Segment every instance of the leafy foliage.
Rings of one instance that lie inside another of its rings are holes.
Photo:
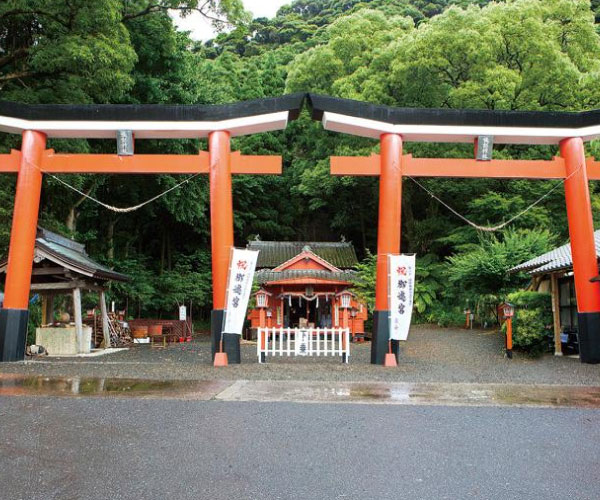
[[[552,325],[552,316],[551,295],[547,294],[529,291],[520,291],[508,295],[508,301],[512,303],[515,307],[515,315],[513,319],[513,346],[519,348],[532,355],[538,355],[544,352],[548,345],[548,335],[551,331]],[[506,322],[503,326],[503,332],[506,333]]]
[[[473,245],[472,249],[448,258],[449,267],[448,272],[450,281],[456,286],[480,295],[495,293],[501,296],[521,286],[526,283],[527,277],[517,273],[509,273],[511,268],[550,249],[552,240],[551,234],[547,231],[516,231],[508,230],[502,239],[496,236],[482,237],[478,245]]]

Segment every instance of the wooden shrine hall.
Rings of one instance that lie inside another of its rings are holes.
[[[364,324],[367,317],[367,306],[352,293],[352,286],[357,277],[354,268],[358,263],[353,245],[349,242],[301,242],[261,241],[249,241],[248,250],[259,250],[255,283],[261,288],[254,294],[256,306],[249,311],[248,318],[251,322],[251,330],[262,328],[349,328],[351,337],[364,334]]]
[[[98,293],[99,301],[99,307],[102,317],[103,331],[108,333],[108,316],[105,292],[109,281],[125,282],[131,280],[128,276],[114,271],[93,260],[88,256],[84,245],[43,228],[38,228],[35,242],[32,275],[31,292],[41,295],[42,301],[42,327],[52,325],[55,320],[55,296],[69,294],[72,298],[73,321],[78,345],[82,348],[83,327],[82,305],[81,298],[83,292],[89,291]],[[0,263],[0,274],[5,274],[8,266],[7,261]],[[105,337],[105,347],[110,347],[110,335]]]

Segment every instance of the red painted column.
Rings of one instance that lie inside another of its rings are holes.
[[[563,140],[560,144],[560,151],[566,165],[565,196],[569,228],[578,311],[580,358],[582,362],[591,363],[600,363],[600,283],[589,280],[598,275],[598,269],[590,198],[586,166],[584,145],[581,138],[571,138]]]
[[[388,347],[389,333],[388,277],[388,261],[387,254],[400,253],[401,229],[401,212],[402,178],[401,166],[402,156],[402,137],[397,134],[382,134],[381,138],[379,206],[376,281],[376,290],[373,337],[371,351],[371,364],[383,364]]]
[[[226,131],[216,131],[209,134],[208,142],[209,146],[210,215],[211,225],[212,271],[213,295],[213,309],[211,317],[211,324],[213,355],[217,350],[221,337],[226,304],[226,289],[230,258],[234,240],[233,233],[233,214],[231,164],[230,133]],[[228,356],[229,363],[240,363],[239,344],[239,336],[225,334],[223,338],[224,349]]]
[[[5,287],[3,308],[0,314],[0,360],[5,361],[23,360],[24,356],[27,328],[29,296],[42,183],[42,174],[39,167],[46,144],[46,134],[34,131],[25,131],[23,134],[21,152],[21,163],[17,180],[12,226]]]

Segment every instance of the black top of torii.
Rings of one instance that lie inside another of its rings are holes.
[[[443,142],[471,142],[479,135],[493,135],[495,143],[558,144],[563,138],[576,136],[589,140],[600,137],[600,110],[579,112],[409,108],[400,108],[309,93],[296,93],[275,97],[271,97],[218,105],[99,104],[28,104],[0,101],[0,132],[16,133],[31,129],[43,131],[50,137],[111,138],[117,129],[133,129],[137,138],[170,138],[205,137],[213,130],[230,130],[233,136],[283,129],[288,122],[297,118],[306,100],[311,111],[313,119],[322,121],[325,129],[365,137],[378,138],[383,133],[399,133],[408,141]]]

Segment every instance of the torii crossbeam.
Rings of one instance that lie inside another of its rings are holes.
[[[25,105],[13,103],[0,103],[0,132],[23,134],[21,150],[0,156],[0,173],[18,173],[3,308],[0,312],[0,361],[22,360],[24,356],[33,256],[43,174],[77,173],[130,174],[185,174],[208,173],[210,181],[210,203],[213,293],[213,309],[211,319],[213,356],[220,337],[225,311],[225,299],[230,250],[234,243],[231,174],[281,174],[282,161],[280,156],[246,156],[230,150],[231,137],[284,129],[290,119],[296,118],[302,105],[304,93],[285,96],[216,106],[102,105],[65,106],[61,105]],[[208,138],[208,152],[201,151],[196,155],[158,155],[62,154],[46,149],[46,138],[94,138],[115,139],[118,131],[131,131],[135,139]],[[240,363],[239,335],[224,335],[224,347],[231,363]]]
[[[371,360],[375,364],[383,364],[389,337],[389,316],[387,255],[400,253],[402,177],[441,177],[527,179],[564,179],[566,204],[569,227],[578,308],[580,359],[587,363],[600,363],[600,283],[590,281],[598,272],[588,180],[600,180],[600,162],[585,158],[584,141],[600,137],[600,111],[577,113],[482,111],[468,110],[403,109],[317,95],[309,94],[314,119],[322,121],[324,128],[333,131],[380,140],[381,154],[368,157],[331,157],[331,173],[335,175],[380,176],[375,313]],[[478,137],[492,138],[496,144],[537,144],[560,145],[560,156],[548,161],[449,159],[416,158],[402,154],[403,141],[471,143],[477,148]],[[390,345],[397,356],[399,349],[397,340]]]

